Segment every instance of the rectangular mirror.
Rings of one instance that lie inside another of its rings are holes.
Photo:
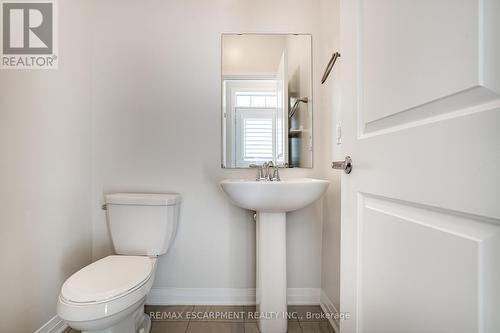
[[[269,161],[281,166],[308,168],[312,167],[312,48],[312,35],[288,34],[222,34],[222,167],[227,168],[246,168]]]

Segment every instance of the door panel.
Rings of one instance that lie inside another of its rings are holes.
[[[484,247],[485,243],[493,241],[498,243],[500,239],[500,226],[475,216],[459,215],[455,212],[440,210],[367,195],[360,195],[360,206],[358,242],[358,266],[361,273],[358,288],[358,319],[362,326],[358,329],[362,332],[408,333],[415,332],[475,332],[484,318],[478,318],[483,296],[481,287],[485,284],[486,271],[483,263],[488,256],[498,255],[494,248]],[[500,261],[496,261],[491,267],[500,272]]]
[[[500,332],[500,316],[493,316],[500,302],[500,110],[500,0],[402,0],[341,0],[341,99],[343,134],[342,151],[353,158],[354,168],[351,174],[342,176],[342,212],[341,311],[350,313],[352,318],[341,322],[341,332],[435,332],[443,333]]]
[[[499,97],[500,89],[498,82],[483,79],[494,71],[498,72],[498,62],[485,60],[497,55],[499,51],[484,44],[485,28],[491,29],[490,21],[493,17],[485,18],[482,0],[445,0],[435,1],[391,0],[375,1],[358,1],[359,26],[357,30],[357,38],[359,42],[358,58],[359,78],[360,127],[363,133],[368,133],[408,122],[427,118],[484,103]]]

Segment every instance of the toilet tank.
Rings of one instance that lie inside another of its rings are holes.
[[[126,255],[138,255],[157,256],[167,253],[174,240],[176,234],[179,217],[179,210],[181,199],[180,194],[124,193],[115,193],[105,195],[108,223],[111,237],[114,247],[116,253]]]

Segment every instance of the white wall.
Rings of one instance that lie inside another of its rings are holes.
[[[0,283],[2,300],[0,304],[0,332],[23,333],[35,331],[55,315],[57,298],[61,285],[68,276],[91,261],[91,224],[89,203],[91,190],[90,137],[91,132],[90,93],[89,21],[90,13],[89,1],[84,0],[59,1],[60,16],[59,43],[60,56],[59,69],[54,71],[39,70],[35,71],[1,70],[0,75],[0,259],[1,266]]]
[[[337,61],[327,81],[321,87],[320,109],[327,110],[323,114],[322,130],[324,145],[321,149],[322,166],[321,173],[322,178],[330,180],[331,184],[325,196],[324,201],[322,240],[322,279],[321,288],[337,310],[340,310],[340,208],[341,199],[340,192],[341,185],[340,178],[343,172],[329,168],[332,160],[343,160],[344,156],[341,145],[336,145],[336,125],[340,120],[340,94],[339,77],[342,61],[342,56]],[[320,21],[321,27],[320,32],[319,43],[323,46],[320,56],[323,71],[333,52],[339,51],[339,0],[320,0]]]
[[[222,40],[222,48],[224,51],[222,55],[222,75],[235,75],[239,76],[250,75],[276,75],[285,46],[286,35],[246,35],[226,34]]]
[[[95,2],[94,18],[92,99],[93,107],[93,258],[98,259],[112,252],[104,214],[100,209],[103,193],[118,191],[176,191],[183,195],[180,225],[175,243],[169,254],[160,259],[155,287],[192,288],[247,288],[255,286],[255,233],[251,213],[230,205],[217,184],[222,179],[232,177],[254,177],[254,170],[221,170],[221,132],[220,41],[222,32],[273,32],[312,33],[314,46],[314,98],[319,100],[321,92],[318,82],[325,60],[317,57],[320,45],[314,38],[318,32],[319,1],[303,0],[247,0],[237,1],[221,0],[211,1],[193,0],[169,2],[157,0],[142,2],[126,0],[101,0]],[[320,288],[321,282],[322,203],[320,202],[288,216],[288,287]],[[283,170],[283,176],[318,176],[322,138],[319,129],[315,139],[315,169]],[[315,125],[319,128],[323,111],[317,103],[314,116]],[[276,15],[285,9],[287,14]]]

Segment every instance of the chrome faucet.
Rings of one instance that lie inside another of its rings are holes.
[[[264,172],[264,165],[260,165],[256,167],[258,168],[257,172],[257,175],[256,180],[259,181],[264,181],[266,180],[266,176]]]
[[[272,181],[273,179],[270,170],[272,168],[274,168],[274,163],[272,162],[274,161],[264,162],[263,166],[265,169],[265,177],[267,181]]]
[[[279,168],[276,164],[276,166],[274,166],[273,176],[272,177],[272,181],[281,181],[279,174]]]
[[[252,168],[257,168],[257,173],[256,180],[259,181],[280,181],[279,170],[277,165],[274,165],[273,161],[267,161],[269,162],[265,162],[261,165],[255,165],[253,164],[249,166]]]

